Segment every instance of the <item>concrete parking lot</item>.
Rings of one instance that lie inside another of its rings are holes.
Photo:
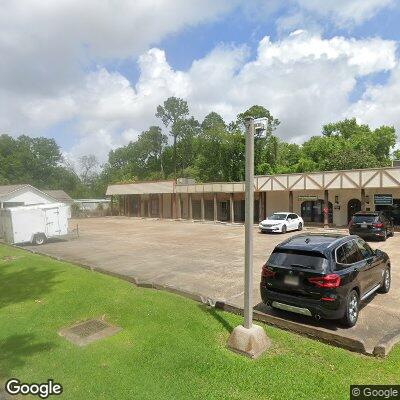
[[[229,225],[209,223],[197,223],[186,221],[154,220],[121,217],[107,217],[71,221],[71,227],[79,224],[80,237],[75,240],[51,242],[39,247],[27,246],[31,250],[90,266],[101,268],[105,270],[152,283],[171,286],[201,295],[214,301],[218,300],[239,308],[243,306],[243,283],[244,227],[240,225]],[[373,353],[381,342],[393,342],[400,333],[400,233],[384,242],[370,242],[371,247],[382,249],[390,255],[392,262],[392,288],[390,294],[374,296],[362,310],[356,327],[349,329],[343,329],[331,322],[317,322],[310,318],[300,317],[281,312],[277,314],[260,303],[259,284],[261,267],[276,244],[295,232],[284,235],[268,234],[255,234],[254,249],[254,305],[259,312],[265,315],[266,322],[301,332],[367,353]],[[313,227],[312,232],[322,231]],[[357,349],[357,342],[361,348]]]

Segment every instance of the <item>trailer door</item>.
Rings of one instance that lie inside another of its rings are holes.
[[[49,209],[46,209],[45,212],[46,230],[45,233],[48,238],[54,236],[59,236],[60,234],[59,217],[59,209],[57,208],[53,208]]]

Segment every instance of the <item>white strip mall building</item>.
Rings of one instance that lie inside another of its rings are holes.
[[[387,167],[370,169],[256,176],[254,180],[255,200],[254,222],[256,222],[277,211],[289,211],[301,215],[307,224],[322,224],[339,227],[347,225],[352,215],[358,211],[382,211],[394,219],[395,225],[400,226],[400,167]],[[196,183],[186,178],[176,181],[166,181],[114,184],[109,186],[106,194],[113,198],[117,197],[119,206],[117,212],[114,200],[114,213],[134,217],[164,218],[237,222],[244,222],[244,182]]]

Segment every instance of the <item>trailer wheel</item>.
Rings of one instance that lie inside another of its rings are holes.
[[[37,233],[39,234],[35,234],[33,240],[33,244],[37,245],[41,245],[45,243],[46,241],[46,236],[42,233]]]

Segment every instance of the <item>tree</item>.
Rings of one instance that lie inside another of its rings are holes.
[[[192,118],[177,121],[175,127],[179,140],[177,144],[177,162],[179,167],[181,171],[181,176],[183,176],[186,169],[192,165],[195,159],[197,151],[196,147],[196,143],[195,139],[198,137],[201,132],[201,127],[198,121],[191,117]]]
[[[104,181],[113,182],[125,182],[150,179],[165,179],[164,163],[165,155],[165,148],[167,144],[167,139],[166,135],[162,134],[161,128],[157,126],[152,126],[147,130],[142,132],[139,136],[137,140],[114,150],[110,151],[108,161],[104,167],[100,178]]]
[[[245,140],[243,132],[236,128],[231,130],[228,129],[225,124],[221,124],[219,118],[212,118],[215,123],[207,124],[202,124],[204,128],[196,139],[197,156],[194,163],[194,170],[196,174],[196,178],[201,181],[239,181],[244,180]],[[213,117],[218,115],[215,113],[211,113]]]
[[[55,172],[62,162],[62,156],[59,147],[54,139],[39,137],[33,138],[23,135],[15,139],[8,135],[0,135],[0,175],[3,181],[9,182],[13,184],[18,183],[28,183],[43,189],[52,187],[57,184],[58,177]]]
[[[99,165],[99,163],[95,155],[91,154],[90,155],[86,155],[82,156],[79,158],[80,170],[81,170],[80,175],[82,182],[86,185],[88,185],[93,181],[97,174],[97,169]]]
[[[400,149],[398,149],[394,151],[393,154],[393,159],[396,160],[400,160]]]
[[[242,113],[238,114],[237,119],[237,124],[243,127],[246,117],[253,117],[254,119],[261,118],[266,118],[267,120],[266,133],[265,131],[266,136],[271,135],[275,129],[279,126],[280,122],[279,120],[273,117],[269,110],[262,106],[258,105],[254,105]]]
[[[370,136],[368,141],[368,145],[370,150],[375,156],[379,162],[381,166],[390,165],[391,161],[390,153],[393,148],[396,144],[396,138],[397,140],[395,129],[393,126],[381,126],[373,131]]]
[[[142,132],[138,139],[136,144],[140,158],[142,163],[147,166],[146,170],[155,172],[156,167],[160,172],[163,177],[164,173],[163,162],[162,157],[164,148],[167,143],[167,139],[166,135],[162,134],[161,128],[157,126],[152,126],[146,131]]]
[[[385,166],[390,165],[391,159],[390,155],[392,150],[396,143],[396,135],[394,127],[382,126],[372,131],[368,125],[359,125],[355,118],[324,125],[322,130],[323,136],[316,136],[304,143],[302,148],[303,166],[305,157],[312,160],[317,170],[358,169]]]
[[[371,131],[368,125],[359,125],[356,120],[356,117],[351,119],[345,119],[345,120],[327,124],[323,126],[322,132],[324,136],[331,137],[335,136],[336,137],[341,137],[345,139],[349,139],[357,135],[368,135]]]
[[[216,129],[220,128],[225,129],[226,127],[225,121],[223,119],[218,113],[214,112],[211,112],[207,115],[206,115],[200,127],[204,130]]]
[[[254,161],[256,173],[264,173],[266,165],[271,165],[276,163],[276,161],[266,158],[268,151],[265,151],[269,141],[270,143],[270,154],[274,156],[274,159],[277,159],[277,155],[272,151],[274,146],[276,146],[275,140],[272,138],[272,134],[280,123],[280,121],[272,116],[269,110],[262,106],[258,105],[254,105],[242,113],[238,114],[236,125],[243,130],[245,129],[245,122],[246,118],[251,117],[255,119],[260,118],[266,118],[267,122],[265,131],[261,131],[257,130],[256,133],[254,147]]]
[[[185,100],[175,97],[169,97],[163,104],[157,107],[156,117],[161,119],[163,123],[167,128],[170,127],[170,134],[173,138],[173,149],[174,151],[173,156],[174,174],[176,178],[177,155],[177,151],[176,147],[179,131],[177,128],[177,122],[181,120],[186,118],[189,114],[189,110],[187,102]]]

